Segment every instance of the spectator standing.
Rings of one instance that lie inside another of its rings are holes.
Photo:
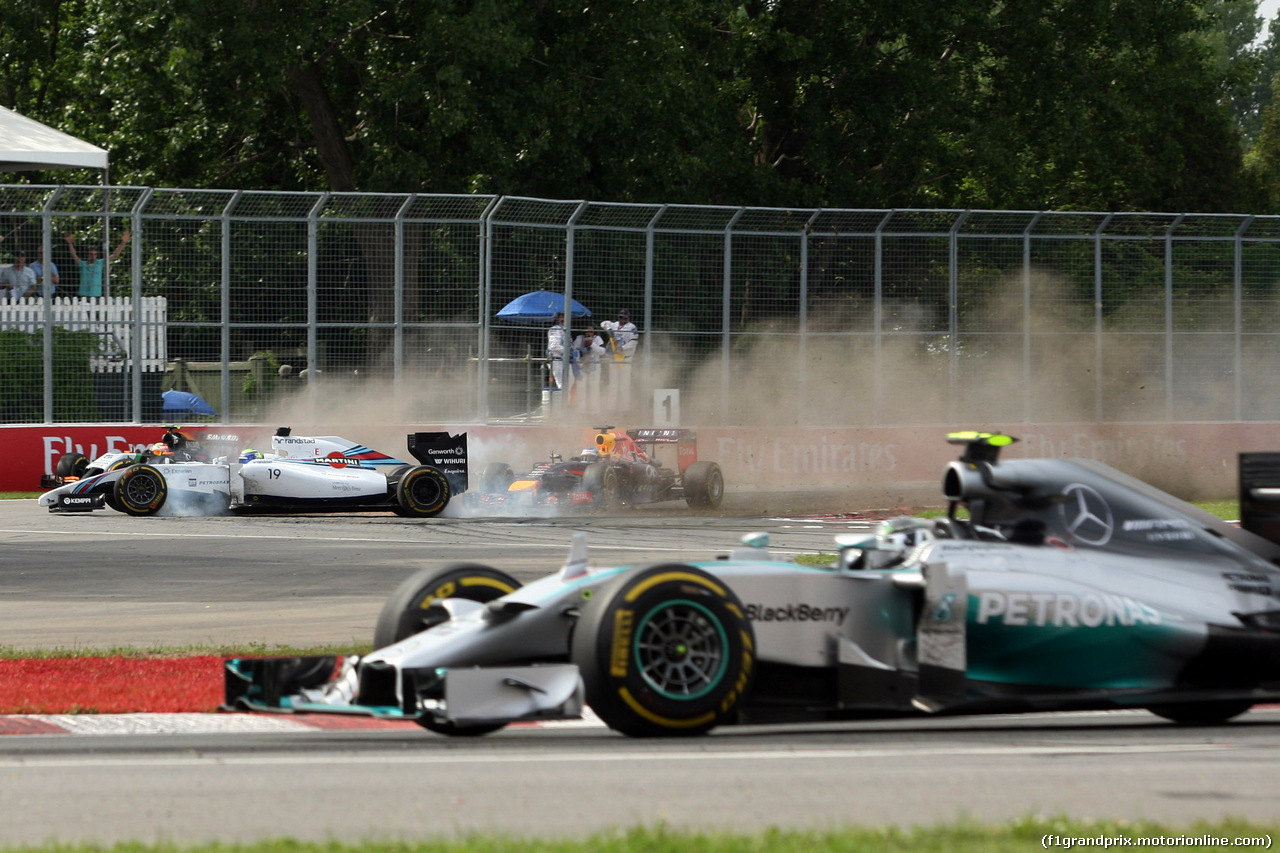
[[[594,411],[597,407],[598,387],[601,367],[600,363],[606,352],[603,339],[596,331],[593,324],[588,324],[584,332],[574,339],[573,348],[575,359],[574,367],[575,379],[581,383],[582,391],[579,397],[585,410]]]
[[[12,266],[0,271],[0,288],[8,288],[8,296],[10,300],[16,301],[24,297],[30,289],[36,285],[36,275],[27,264],[25,250],[15,249],[13,253]]]
[[[39,251],[39,259],[29,266],[37,278],[36,293],[43,296],[45,261],[43,245]],[[49,296],[55,295],[60,281],[59,271],[55,263],[51,261],[47,263],[50,276],[50,285]]]
[[[126,229],[119,244],[106,261],[99,257],[99,249],[95,246],[90,246],[87,251],[89,255],[89,261],[82,260],[76,250],[73,235],[66,233],[65,238],[72,258],[78,265],[80,277],[78,295],[82,297],[101,297],[103,293],[103,281],[106,262],[115,262],[132,236],[130,231]]]
[[[632,373],[635,353],[638,346],[638,328],[631,321],[629,309],[620,309],[617,321],[603,321],[600,327],[609,333],[613,360],[608,369],[608,404],[610,408],[629,405],[632,392]]]
[[[564,325],[564,313],[556,313],[552,326],[548,327],[547,338],[547,354],[551,376],[548,387],[553,390],[566,390],[571,381],[572,377],[565,372],[565,343],[566,331]]]

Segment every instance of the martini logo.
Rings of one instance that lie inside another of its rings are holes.
[[[343,455],[340,453],[334,452],[320,460],[334,468],[339,469],[347,467],[360,467],[360,460],[356,458]]]

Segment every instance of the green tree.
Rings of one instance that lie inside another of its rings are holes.
[[[1241,210],[1256,198],[1242,166],[1241,147],[1261,118],[1277,46],[1253,47],[1257,0],[1048,0],[1039,4],[961,0],[941,5],[923,0],[654,0],[622,6],[480,0],[423,3],[412,0],[224,0],[0,0],[1,93],[15,106],[111,149],[116,182],[203,187],[493,193],[611,200],[873,207],[898,206]]]

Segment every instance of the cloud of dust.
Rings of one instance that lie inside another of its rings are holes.
[[[996,280],[971,297],[967,291],[959,310],[960,346],[953,353],[944,310],[909,301],[885,299],[880,334],[875,333],[874,305],[868,300],[818,306],[812,313],[805,340],[784,325],[762,325],[737,336],[727,361],[718,355],[684,372],[682,407],[687,424],[775,428],[939,427],[941,432],[959,429],[999,430],[1024,436],[1048,425],[1083,424],[1105,435],[1111,429],[1144,430],[1157,437],[1171,420],[1231,420],[1234,396],[1231,299],[1180,300],[1175,331],[1218,331],[1220,335],[1181,335],[1176,341],[1176,412],[1166,396],[1164,304],[1141,299],[1109,309],[1100,337],[1096,333],[1092,293],[1082,296],[1072,283],[1042,270],[1025,279],[1020,272]],[[1154,453],[1103,460],[1155,486],[1190,494],[1203,490],[1165,456]],[[677,359],[662,361],[669,375],[680,375]]]
[[[1134,428],[1188,419],[1188,406],[1209,420],[1229,418],[1233,348],[1216,339],[1179,338],[1178,375],[1195,377],[1178,389],[1179,411],[1171,414],[1165,394],[1164,305],[1139,300],[1109,311],[1101,338],[1095,334],[1093,295],[1048,272],[1036,271],[1026,281],[1020,272],[983,285],[966,286],[959,309],[960,347],[953,352],[944,308],[909,300],[885,299],[879,334],[871,301],[846,300],[813,306],[805,336],[796,335],[794,320],[773,321],[735,331],[728,355],[695,359],[680,349],[680,338],[643,335],[629,393],[609,397],[607,385],[580,386],[576,403],[553,408],[532,438],[510,429],[500,439],[471,435],[472,480],[478,480],[486,464],[505,461],[519,474],[555,452],[567,457],[578,453],[593,426],[653,426],[653,390],[672,387],[680,391],[680,426],[792,428],[926,427],[999,430],[1024,436],[1051,424],[1124,425]],[[460,376],[408,375],[398,396],[391,382],[327,374],[276,402],[263,422],[293,426],[297,434],[339,434],[400,457],[406,454],[403,424],[463,424],[478,391],[466,370]],[[1176,479],[1183,493],[1195,487],[1163,457],[1123,460],[1122,470],[1161,487]],[[1230,301],[1194,305],[1197,327],[1230,330]]]

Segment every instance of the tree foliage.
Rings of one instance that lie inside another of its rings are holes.
[[[1258,44],[1257,0],[952,0],[655,0],[597,5],[546,0],[293,0],[0,0],[0,97],[6,105],[110,149],[113,182],[165,186],[491,193],[600,200],[848,207],[956,207],[1271,212],[1277,159],[1265,131],[1280,47],[1275,35]]]

